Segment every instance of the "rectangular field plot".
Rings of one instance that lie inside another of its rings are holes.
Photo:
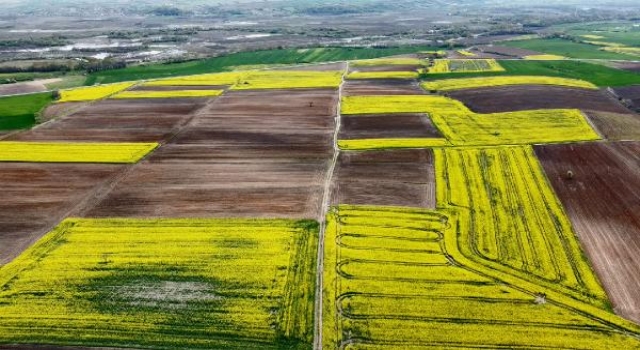
[[[574,349],[611,348],[635,348],[639,346],[638,340],[615,331],[606,325],[560,305],[536,302],[536,295],[524,292],[457,263],[446,253],[444,235],[456,235],[455,230],[447,230],[450,217],[440,212],[412,208],[359,206],[337,206],[331,211],[325,241],[323,309],[323,349],[335,349],[346,343],[345,349],[375,349],[524,348],[570,348]]]
[[[435,186],[433,164],[433,156],[430,150],[396,150],[392,151],[350,152],[341,152],[336,169],[334,183],[333,204],[350,204],[361,205],[365,204],[378,205],[388,205],[435,208]]]
[[[191,118],[192,114],[205,105],[207,99],[173,99],[115,100],[104,100],[82,108],[71,115],[60,117],[48,123],[42,124],[32,129],[11,136],[9,140],[18,141],[84,141],[107,142],[161,142],[167,140],[174,134]]]
[[[449,79],[430,81],[423,83],[423,87],[428,90],[435,91],[450,91],[488,87],[505,86],[530,85],[544,85],[568,87],[588,89],[598,89],[594,84],[582,80],[554,77],[532,76],[501,76],[499,77],[467,78],[453,79]]]
[[[415,95],[424,94],[425,92],[415,80],[391,79],[363,79],[361,80],[346,80],[343,85],[343,94],[346,96],[371,95]]]
[[[640,114],[629,112],[623,114],[597,111],[589,111],[585,113],[589,119],[602,136],[608,140],[629,140],[640,141]]]
[[[0,162],[34,162],[57,163],[135,163],[154,150],[159,145],[156,143],[75,143],[53,142],[48,143],[36,142],[18,142],[0,141]]]
[[[459,73],[497,72],[504,71],[504,69],[495,59],[443,59],[434,61],[434,65],[427,68],[427,74]]]
[[[342,79],[343,72],[339,71],[328,71],[324,72],[310,71],[257,71],[244,74],[238,83],[231,88],[237,90],[270,89],[314,88],[338,88]]]
[[[151,348],[300,349],[311,348],[313,324],[313,300],[315,285],[315,259],[317,244],[317,223],[312,221],[267,220],[195,220],[191,219],[149,220],[110,219],[106,220],[68,219],[11,263],[0,269],[0,343],[52,344]]]
[[[68,102],[91,101],[105,98],[135,85],[135,82],[130,82],[128,83],[121,83],[88,87],[84,87],[65,90],[60,90],[60,98],[57,102]]]
[[[614,306],[614,310],[620,315],[636,322],[640,322],[640,247],[638,243],[640,235],[640,142],[617,142],[577,145],[536,146],[535,150],[579,237]]]
[[[164,91],[128,91],[117,93],[111,97],[115,99],[136,99],[159,98],[202,98],[218,96],[223,93],[223,90],[207,90],[202,89],[198,90],[186,90]]]
[[[87,200],[93,196],[95,190],[106,184],[116,173],[122,169],[123,165],[94,164],[25,163],[1,163],[0,168],[0,187],[3,193],[0,203],[0,266],[21,253],[27,247],[57,224],[76,208],[87,205]]]
[[[342,118],[339,139],[359,139],[382,138],[437,138],[442,136],[433,124],[430,119],[426,114],[381,114],[379,115],[372,115],[348,117]]]
[[[418,72],[402,71],[386,71],[384,72],[357,72],[349,73],[346,78],[349,79],[417,79],[419,75]]]

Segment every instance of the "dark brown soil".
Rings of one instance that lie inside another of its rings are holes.
[[[616,95],[625,100],[625,104],[626,102],[630,108],[635,110],[640,111],[640,85],[636,85],[632,86],[615,88],[614,91]]]
[[[433,156],[431,150],[387,150],[383,151],[355,152],[341,152],[336,169],[333,193],[333,204],[370,205],[386,205],[435,208],[435,185],[433,165]]]
[[[2,188],[2,201],[0,201],[0,265],[11,260],[61,221],[76,207],[82,204],[83,200],[91,196],[92,191],[117,173],[123,167],[118,165],[23,163],[0,163],[0,188]]]
[[[211,86],[213,85],[190,86],[148,86],[138,85],[128,90],[131,91],[170,91],[193,90],[225,90],[230,86],[223,85]]]
[[[91,217],[256,217],[319,218],[324,187],[324,181],[332,154],[334,122],[337,100],[337,90],[267,90],[269,91],[229,92],[202,111],[178,135],[131,171],[99,205],[84,214]]]
[[[472,110],[479,113],[492,113],[538,109],[557,109],[570,108],[618,113],[629,113],[628,109],[606,91],[552,86],[544,86],[530,85],[528,86],[518,86],[494,87],[453,91],[447,94],[453,98],[460,100]]]
[[[556,192],[560,198],[589,257],[614,306],[614,310],[620,315],[636,322],[640,322],[640,142],[618,142],[616,143],[595,143],[576,145],[558,145],[536,146],[535,150]],[[568,171],[573,172],[573,179],[567,176]]]
[[[441,133],[435,127],[428,116],[424,114],[388,114],[386,115],[379,115],[351,116],[343,117],[339,135],[339,139],[391,138],[410,138],[414,137],[433,138],[442,137]]]
[[[344,95],[348,96],[361,95],[409,95],[424,94],[426,93],[418,84],[417,80],[409,79],[359,79],[357,80],[348,80],[344,83],[343,90]]]
[[[633,140],[640,141],[640,115],[632,113],[628,113],[624,114],[604,112],[594,111],[586,111],[585,113],[602,136],[610,140]]]
[[[39,122],[43,122],[62,116],[70,114],[90,104],[86,102],[69,102],[67,103],[55,103],[48,106],[40,113]]]

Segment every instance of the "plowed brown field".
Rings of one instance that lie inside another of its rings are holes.
[[[585,113],[602,136],[610,140],[635,140],[640,141],[640,115],[632,113],[623,114],[606,112],[590,111],[586,111]]]
[[[605,91],[549,86],[517,86],[495,87],[454,91],[447,94],[451,97],[460,100],[472,110],[479,113],[492,113],[539,109],[561,109],[565,108],[601,111],[616,113],[629,113],[628,109],[621,104],[612,96]]]
[[[536,146],[535,150],[554,188],[559,196],[590,259],[612,302],[616,313],[640,323],[640,142],[618,142],[616,143],[596,143],[576,145],[554,145]],[[573,172],[573,178],[569,178],[567,171]]]
[[[333,193],[333,204],[405,206],[431,208],[435,208],[435,185],[433,163],[433,153],[429,150],[387,150],[383,151],[357,152],[341,152],[336,169]]]
[[[348,80],[344,83],[343,92],[345,96],[360,95],[408,95],[425,94],[425,91],[421,88],[416,80],[406,79],[372,79],[374,80],[364,79],[361,80]]]
[[[634,86],[622,87],[614,89],[615,93],[620,97],[628,101],[633,109],[640,110],[640,85],[636,85]]]
[[[339,139],[391,138],[407,138],[420,137],[431,138],[442,137],[441,133],[437,130],[427,115],[421,114],[390,114],[386,115],[371,115],[343,117],[339,135]]]
[[[0,186],[2,193],[0,204],[0,266],[15,257],[52,228],[68,214],[92,196],[94,190],[104,184],[123,167],[118,165],[73,164],[21,163],[0,163]]]

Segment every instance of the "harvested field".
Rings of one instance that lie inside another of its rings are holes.
[[[579,237],[581,242],[612,302],[616,313],[636,322],[640,322],[640,232],[640,142],[617,142],[574,145],[552,145],[536,146],[535,150]],[[567,171],[573,172],[573,178],[567,178]]]
[[[338,204],[400,206],[430,208],[435,208],[435,187],[433,163],[433,156],[431,150],[385,150],[383,151],[357,152],[341,152],[336,169],[336,177],[334,182],[333,203]]]
[[[640,85],[636,85],[632,86],[615,88],[614,91],[617,95],[628,103],[629,107],[634,109],[640,111]]]
[[[500,56],[515,57],[519,57],[519,58],[527,56],[537,55],[541,54],[539,52],[528,50],[516,48],[500,46],[494,46],[479,46],[478,50],[485,53],[498,55]]]
[[[605,91],[576,88],[569,88],[553,86],[531,85],[527,86],[492,87],[447,92],[449,96],[462,102],[473,111],[477,113],[494,113],[540,109],[573,109],[590,110],[617,113],[629,113],[627,109]]]
[[[623,114],[593,111],[586,111],[585,113],[592,123],[602,136],[609,140],[635,140],[640,141],[640,116],[637,114],[629,113]]]
[[[230,92],[205,109],[169,143],[163,146],[146,161],[140,164],[94,209],[85,214],[90,217],[252,217],[315,218],[319,216],[325,176],[333,150],[332,144],[337,98],[336,90],[271,90]]]
[[[380,115],[362,115],[342,118],[341,127],[339,134],[339,139],[356,139],[379,138],[417,138],[417,137],[430,138],[443,137],[426,114],[382,114]]]
[[[42,236],[67,215],[72,209],[82,204],[83,200],[90,197],[93,189],[101,185],[123,167],[119,165],[85,164],[15,163],[3,163],[0,167],[0,187],[3,191],[2,198],[0,202],[0,266],[18,255],[26,248]]]
[[[60,118],[27,131],[11,136],[9,140],[24,141],[89,141],[112,142],[161,142],[166,140],[182,126],[189,119],[191,114],[206,105],[207,99],[171,99],[133,100],[106,100],[85,107],[76,113]]]
[[[383,79],[367,79],[365,80],[346,80],[343,86],[343,94],[346,96],[369,95],[409,95],[424,94],[425,92],[416,80]]]

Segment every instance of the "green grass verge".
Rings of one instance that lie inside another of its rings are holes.
[[[0,130],[8,130],[28,128],[34,125],[36,121],[36,114],[47,105],[52,102],[53,98],[50,92],[25,95],[5,97],[0,97]]]
[[[633,56],[611,52],[601,51],[598,46],[570,41],[562,39],[533,39],[531,40],[512,41],[501,43],[505,46],[530,50],[550,54],[560,55],[565,57],[583,59],[607,59],[634,60],[638,58]]]
[[[85,85],[92,85],[96,83],[112,83],[125,81],[189,75],[224,71],[236,66],[266,64],[296,64],[363,59],[369,59],[416,52],[432,49],[425,46],[405,46],[407,47],[383,48],[325,48],[303,49],[282,49],[235,53],[230,55],[202,60],[171,64],[153,64],[129,67],[124,69],[104,71],[89,75]]]
[[[430,80],[475,77],[500,76],[509,75],[544,76],[568,78],[584,80],[592,83],[598,86],[623,86],[636,84],[640,84],[640,74],[621,70],[597,64],[578,61],[567,60],[559,61],[538,61],[516,60],[503,60],[499,62],[502,67],[505,68],[505,72],[470,73],[445,74],[431,75],[422,75],[423,80]]]

